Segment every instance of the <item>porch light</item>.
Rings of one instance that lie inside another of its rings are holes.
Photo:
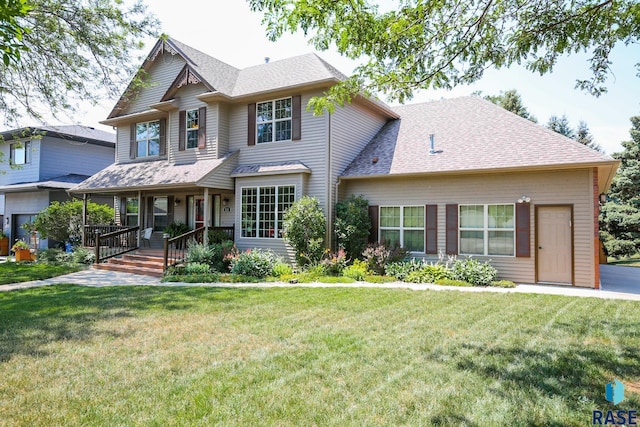
[[[607,194],[603,193],[602,192],[599,196],[599,202],[603,204],[607,202],[608,200]]]
[[[517,203],[529,203],[531,200],[529,196],[523,195],[517,201]]]
[[[176,206],[180,205],[181,201],[180,199],[176,198],[174,201],[174,205]]]
[[[228,202],[229,202],[229,198],[228,197],[224,197],[226,198],[223,198],[223,205],[226,206],[227,206]]]

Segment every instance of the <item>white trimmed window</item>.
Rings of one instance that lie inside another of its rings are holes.
[[[160,150],[160,121],[156,120],[156,121],[145,122],[136,124],[136,133],[137,157],[159,156]]]
[[[199,118],[199,112],[198,108],[193,110],[186,110],[186,148],[198,148],[198,140]]]
[[[131,226],[138,226],[138,221],[139,203],[137,198],[126,198],[126,224],[124,225]]]
[[[262,143],[291,140],[292,122],[292,98],[287,98],[264,102],[256,104],[256,115],[257,143]]]
[[[425,218],[424,206],[381,206],[380,211],[379,225],[380,231],[380,241],[390,247],[400,246],[412,252],[419,252],[424,253],[425,235],[425,228],[424,224]]]
[[[20,142],[14,143],[10,145],[10,163],[14,165],[22,165],[31,163],[31,141]]]
[[[242,213],[241,228],[241,237],[276,238],[282,238],[283,220],[284,212],[292,205],[295,200],[295,186],[274,186],[266,187],[243,187],[241,193]]]
[[[460,205],[459,210],[460,254],[471,255],[482,255],[515,256],[515,208],[513,204],[504,205]]]
[[[163,231],[168,225],[168,197],[154,197],[153,206],[153,225],[154,231]]]

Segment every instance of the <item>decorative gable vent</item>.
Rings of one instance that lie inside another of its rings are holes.
[[[193,84],[197,84],[201,83],[201,79],[196,75],[188,68],[184,68],[183,70],[176,80],[175,85],[176,88],[180,88],[187,85]]]
[[[158,43],[149,55],[148,60],[148,61],[153,62],[157,57],[159,55],[166,52],[172,55],[174,55],[178,54],[178,51],[176,50],[171,46],[167,43]]]

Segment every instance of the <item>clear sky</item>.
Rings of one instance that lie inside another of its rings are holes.
[[[636,75],[635,63],[640,62],[640,45],[617,47],[613,53],[613,74],[607,84],[609,92],[597,98],[575,88],[575,79],[590,77],[586,54],[561,60],[552,75],[538,76],[520,68],[487,71],[481,80],[470,86],[458,87],[450,91],[427,91],[416,93],[410,103],[468,95],[477,90],[487,95],[497,95],[501,91],[516,89],[522,97],[523,103],[541,124],[545,124],[551,115],[566,115],[572,127],[576,127],[580,119],[587,123],[597,142],[609,153],[622,150],[620,142],[629,140],[630,116],[640,115],[640,79]],[[162,22],[161,31],[180,41],[238,68],[242,68],[263,63],[266,56],[272,61],[315,51],[302,34],[287,35],[274,43],[268,41],[261,23],[261,15],[251,11],[246,0],[192,0],[181,2],[173,0],[144,0],[151,10]],[[93,107],[88,106],[80,116],[83,124],[104,129],[98,122],[106,118],[116,100]],[[334,51],[324,51],[317,54],[346,74],[350,74],[357,63],[342,57]],[[147,49],[151,48],[156,40],[148,40]]]

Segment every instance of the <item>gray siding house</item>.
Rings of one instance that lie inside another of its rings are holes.
[[[441,253],[489,260],[498,267],[501,277],[523,283],[556,283],[598,287],[598,195],[607,191],[619,162],[473,96],[394,108],[376,100],[360,97],[330,113],[315,117],[305,106],[345,76],[313,53],[239,70],[173,39],[158,41],[141,67],[152,84],[140,89],[129,87],[104,123],[117,127],[116,162],[72,189],[71,193],[116,196],[117,223],[155,229],[151,243],[159,246],[163,229],[171,222],[184,222],[192,228],[207,226],[232,228],[239,249],[268,248],[290,257],[290,249],[282,237],[282,213],[303,194],[317,197],[327,217],[328,243],[333,245],[332,226],[336,203],[352,195],[363,195],[370,201],[371,240],[404,246],[416,256],[435,260]]]
[[[4,160],[0,164],[0,209],[2,209],[2,229],[10,238],[10,242],[20,239],[28,240],[27,232],[20,227],[24,224],[33,221],[35,215],[54,201],[65,201],[71,199],[66,191],[114,162],[115,150],[115,135],[89,127],[71,125],[69,126],[45,126],[17,129],[0,133],[0,154]],[[39,243],[40,248],[44,249],[56,243],[43,238]],[[113,204],[113,198],[98,198],[96,202]]]

